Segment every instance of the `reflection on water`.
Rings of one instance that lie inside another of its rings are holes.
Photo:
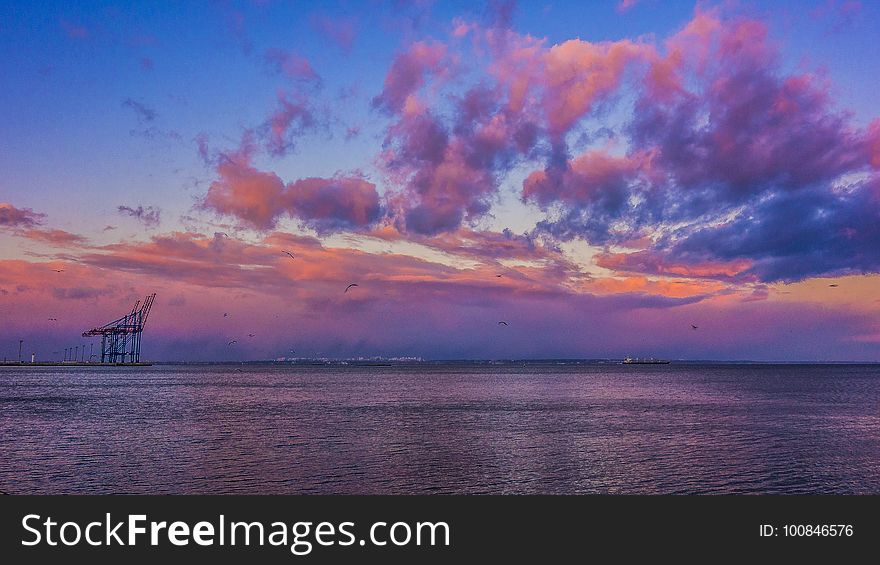
[[[388,367],[157,366],[146,368],[3,368],[0,372],[0,490],[16,493],[755,493],[880,493],[880,366],[672,365],[661,366],[463,365]]]

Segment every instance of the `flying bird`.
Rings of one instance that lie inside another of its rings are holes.
[[[53,317],[51,317],[47,319],[49,320],[47,321],[58,321],[58,319]]]
[[[224,319],[226,317],[228,317],[228,313],[224,313],[223,315]]]
[[[237,340],[232,340],[226,345],[232,345],[237,343]]]
[[[496,274],[496,277],[500,278],[503,277],[503,274]]]
[[[830,284],[827,286],[832,287],[837,287],[840,285],[836,284]]]
[[[358,287],[359,285],[355,283],[351,283],[353,284],[348,285],[345,290],[344,293],[347,293],[349,289],[353,288],[354,287]]]
[[[64,269],[53,269],[54,272],[59,273],[64,272]]]
[[[255,337],[255,334],[251,334],[253,333],[249,334],[248,333],[248,337]]]
[[[498,324],[499,325],[509,326],[508,322],[504,321],[499,321]]]
[[[290,252],[286,250],[281,251],[292,259],[295,259],[295,256]]]
[[[691,324],[691,326],[693,330],[697,330],[698,328],[699,327],[693,324]]]

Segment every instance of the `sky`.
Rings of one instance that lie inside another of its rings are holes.
[[[654,0],[491,2],[379,1],[292,2],[253,0],[179,3],[5,2],[0,13],[0,357],[16,359],[19,341],[40,360],[61,359],[63,348],[92,343],[80,333],[119,317],[150,292],[158,295],[144,335],[142,357],[154,360],[253,360],[298,357],[417,356],[434,359],[663,357],[673,359],[784,361],[880,361],[880,100],[875,93],[880,64],[880,3],[849,0],[688,2]]]

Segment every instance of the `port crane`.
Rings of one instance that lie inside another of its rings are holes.
[[[140,357],[141,337],[156,294],[154,293],[145,297],[143,301],[138,300],[130,312],[120,318],[102,326],[94,328],[82,333],[82,337],[101,337],[101,363],[140,363]]]

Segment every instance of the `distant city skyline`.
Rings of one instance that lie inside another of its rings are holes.
[[[257,0],[153,5],[41,2],[0,6],[0,72],[6,78],[0,102],[0,358],[31,360],[58,360],[63,349],[93,343],[79,334],[120,317],[146,294],[158,293],[143,340],[143,359],[193,361],[301,358],[415,357],[427,359],[657,358],[771,361],[880,361],[880,108],[875,87],[880,68],[880,3],[843,0],[756,2],[357,2],[292,3]]]

